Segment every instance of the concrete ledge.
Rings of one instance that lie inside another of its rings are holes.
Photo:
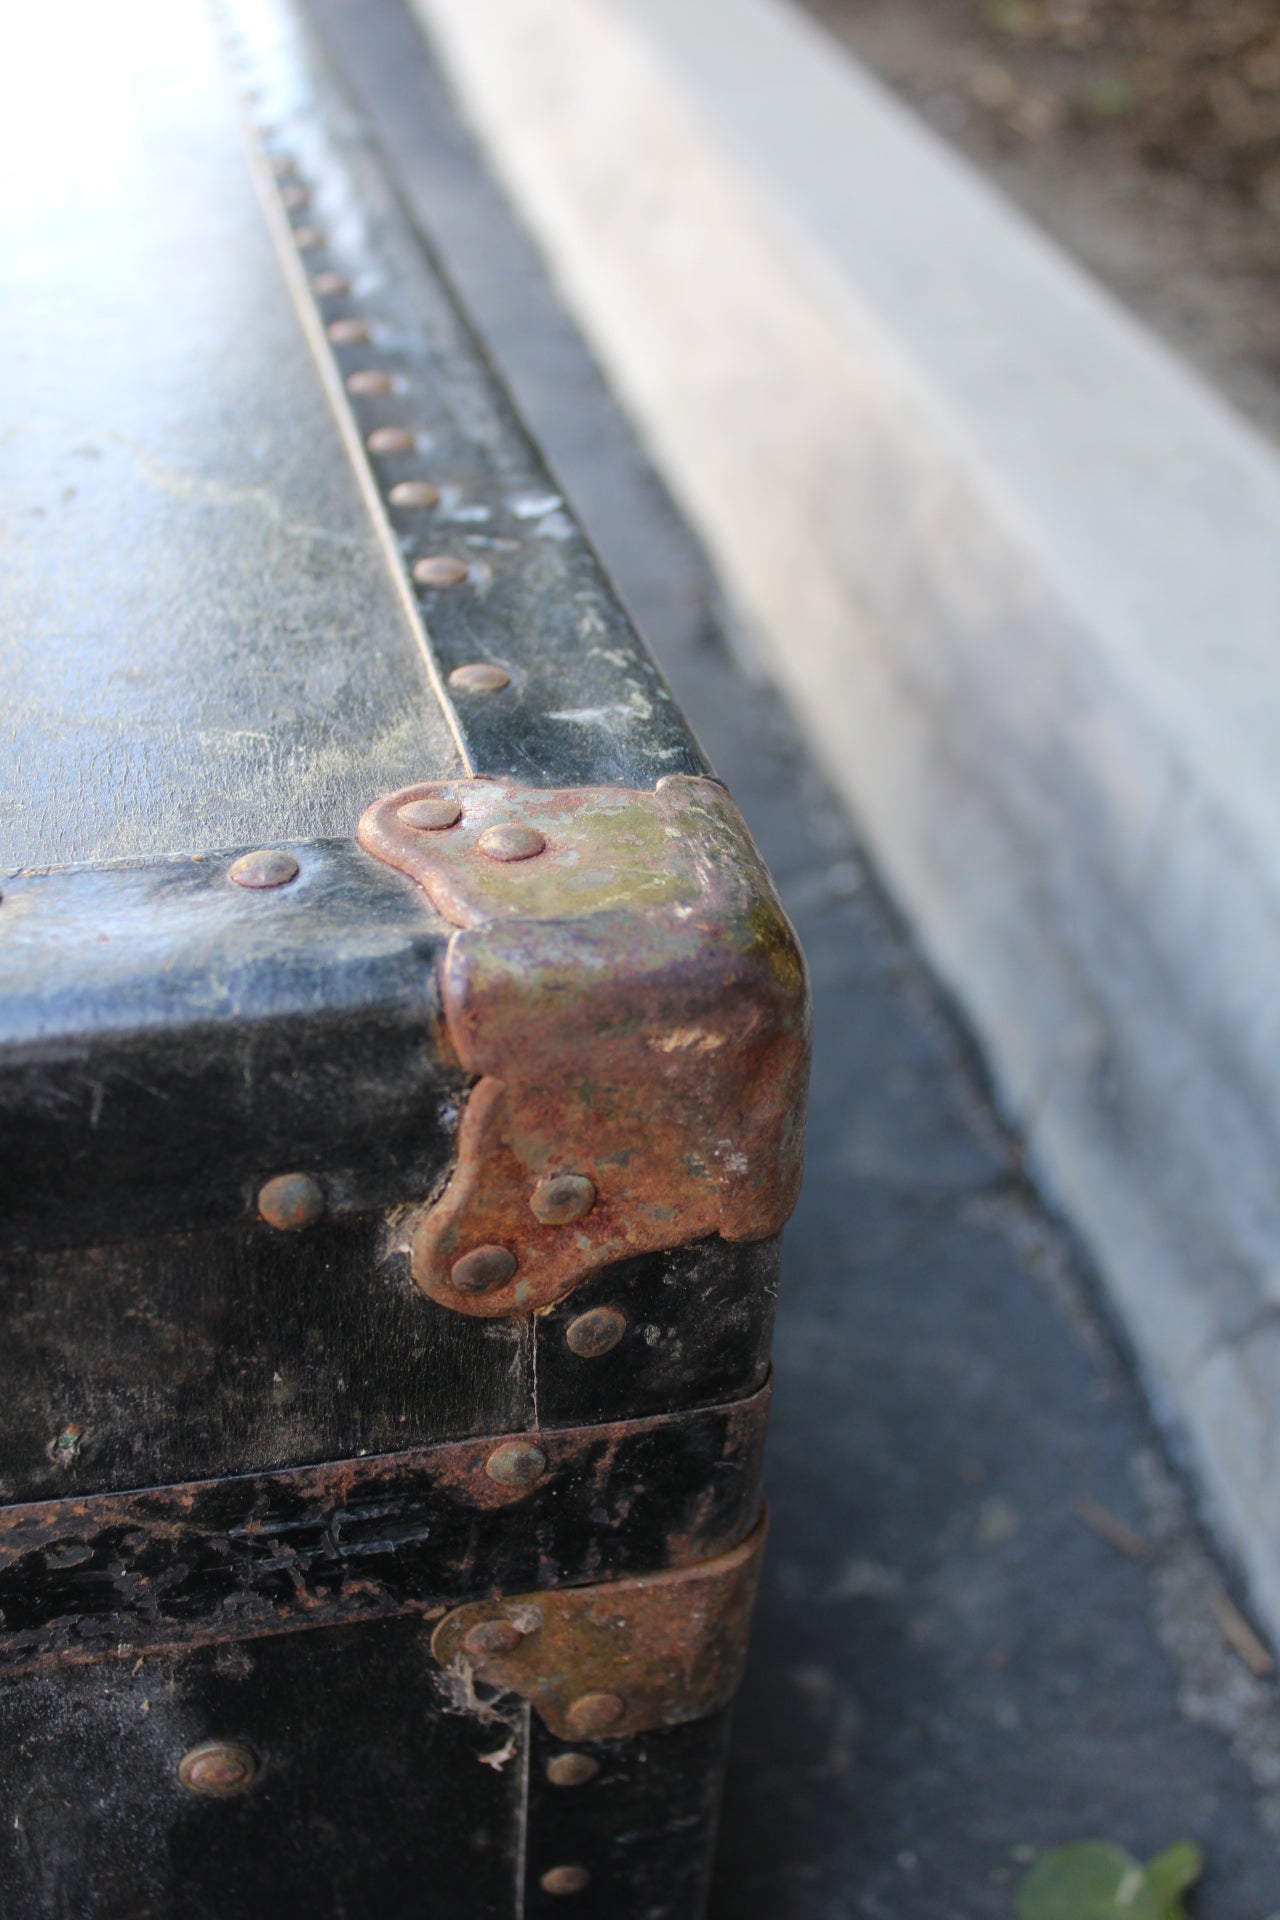
[[[800,15],[771,0],[415,0],[460,92],[582,323],[933,957],[973,1020],[1042,1180],[1091,1243],[1163,1409],[1191,1446],[1220,1529],[1247,1571],[1259,1610],[1280,1629],[1280,990],[1280,465],[1266,444]]]

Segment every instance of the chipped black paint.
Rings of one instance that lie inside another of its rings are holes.
[[[485,1472],[495,1438],[302,1469],[0,1509],[0,1673],[217,1640],[246,1638],[448,1605],[473,1595],[575,1584],[686,1564],[735,1544],[755,1521],[768,1390],[748,1401],[661,1419],[538,1433],[547,1469],[533,1485],[502,1487]]]

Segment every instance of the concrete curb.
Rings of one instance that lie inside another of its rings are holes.
[[[1162,1407],[1189,1443],[1219,1526],[1274,1634],[1280,1635],[1280,1216],[1280,998],[1272,981],[1280,942],[1280,460],[1202,385],[801,16],[765,0],[415,0],[462,96],[588,334],[931,954],[974,1022],[1041,1178],[1093,1247]]]

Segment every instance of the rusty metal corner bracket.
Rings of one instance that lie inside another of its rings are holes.
[[[739,812],[716,782],[681,774],[662,780],[653,792],[609,788],[550,790],[468,779],[412,787],[376,802],[359,823],[363,848],[413,878],[456,929],[441,966],[441,993],[449,1035],[463,1068],[477,1076],[460,1125],[457,1166],[443,1196],[423,1213],[411,1242],[415,1281],[439,1303],[479,1315],[529,1315],[553,1303],[608,1262],[718,1234],[730,1241],[760,1240],[779,1230],[795,1204],[800,1179],[809,1050],[807,981],[798,945]]]
[[[570,1740],[625,1737],[698,1719],[729,1704],[737,1690],[744,1664],[767,1527],[764,1515],[746,1540],[727,1553],[679,1570],[582,1587],[512,1596],[459,1606],[437,1625],[431,1642],[435,1659],[468,1682],[475,1680],[529,1700],[553,1735]]]

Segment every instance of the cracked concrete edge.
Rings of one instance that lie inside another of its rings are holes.
[[[1040,1180],[1091,1246],[1163,1415],[1187,1444],[1216,1525],[1273,1637],[1280,1637],[1280,1186],[1280,1002],[1273,979],[1280,927],[1280,592],[1280,463],[1256,435],[807,21],[769,0],[413,0],[467,110],[567,299],[862,832],[934,964],[969,1015]]]

